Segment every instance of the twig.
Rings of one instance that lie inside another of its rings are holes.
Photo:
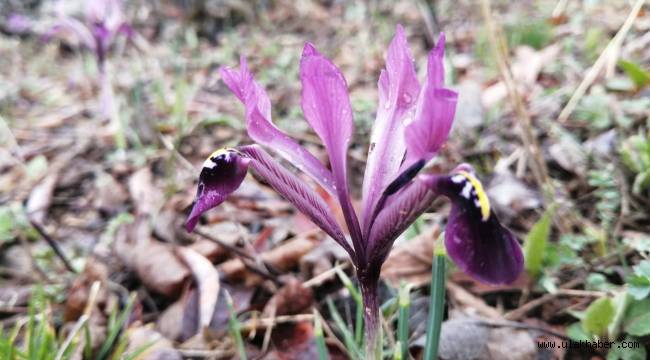
[[[282,280],[280,279],[269,271],[269,265],[262,260],[258,262],[253,255],[249,254],[245,251],[235,246],[226,243],[208,234],[197,228],[194,232],[202,237],[219,245],[239,256],[243,264],[250,270],[263,277],[272,281],[277,284],[283,284]]]
[[[43,237],[48,244],[53,250],[57,256],[62,262],[67,270],[74,274],[77,274],[77,271],[74,269],[56,241],[50,237],[50,236],[41,225],[31,219],[29,221],[34,229]]]
[[[593,65],[587,72],[583,80],[575,91],[570,99],[560,113],[557,120],[561,123],[565,123],[577,105],[580,100],[595,80],[610,57],[613,52],[620,47],[623,40],[629,31],[634,21],[638,15],[645,1],[646,0],[637,0],[633,6],[627,18],[615,36],[611,40]]]
[[[338,264],[331,268],[319,274],[304,282],[302,286],[306,288],[312,287],[320,285],[325,281],[331,278],[336,276],[337,270],[342,270],[348,267],[350,263],[346,262],[344,263]]]
[[[296,315],[291,315],[279,316],[271,318],[266,318],[256,319],[245,323],[241,326],[242,331],[250,331],[254,329],[261,328],[265,328],[269,326],[274,326],[278,324],[285,323],[294,323],[306,321],[313,321],[313,314],[298,314]]]

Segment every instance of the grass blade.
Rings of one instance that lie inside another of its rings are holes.
[[[398,304],[399,308],[398,321],[398,343],[401,344],[401,348],[399,352],[401,359],[407,359],[409,344],[408,323],[409,319],[410,305],[410,288],[408,285],[404,285],[400,288],[399,295],[399,299]]]
[[[233,302],[229,292],[225,291],[225,295],[226,301],[228,307],[229,315],[229,329],[234,340],[236,345],[240,360],[246,360],[247,357],[243,340],[241,334],[241,325],[237,317],[233,306]]]
[[[343,341],[347,350],[349,354],[352,359],[361,359],[361,352],[359,346],[356,342],[354,336],[350,330],[347,325],[343,320],[338,311],[334,305],[331,299],[327,299],[327,303],[330,314],[336,325],[339,330],[343,336]]]
[[[429,316],[427,322],[427,329],[424,359],[437,359],[441,326],[443,318],[444,312],[445,289],[446,257],[444,254],[435,254],[432,266],[432,274]]]
[[[318,355],[318,360],[329,360],[329,357],[324,337],[323,329],[320,316],[314,308],[313,315],[314,313],[314,334],[317,347]]]

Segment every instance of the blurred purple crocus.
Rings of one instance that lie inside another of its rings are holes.
[[[76,37],[80,44],[95,55],[100,71],[102,71],[105,64],[106,56],[111,46],[120,34],[125,35],[130,38],[134,34],[131,26],[126,22],[120,0],[87,0],[85,6],[85,23],[73,17],[60,13],[55,25],[45,34],[45,40],[49,39],[61,33],[69,33]]]
[[[240,186],[250,167],[345,249],[355,265],[361,288],[365,309],[367,341],[374,342],[378,323],[378,303],[377,292],[380,270],[396,238],[426,210],[437,196],[446,196],[453,203],[445,234],[445,244],[448,255],[462,271],[481,281],[492,284],[512,283],[522,271],[523,257],[517,238],[499,223],[482,186],[469,165],[462,164],[446,175],[419,174],[424,165],[435,156],[445,142],[451,129],[457,103],[457,93],[444,87],[444,71],[443,64],[445,40],[443,34],[428,56],[427,75],[424,84],[419,83],[403,29],[400,25],[388,49],[386,66],[379,76],[379,101],[376,120],[373,128],[364,179],[361,218],[357,217],[348,190],[346,154],[353,131],[353,119],[346,81],[337,67],[308,43],[304,46],[300,67],[302,86],[302,110],[307,121],[323,142],[329,157],[330,168],[326,167],[309,152],[272,123],[270,98],[252,76],[243,57],[238,70],[223,67],[220,71],[224,82],[245,106],[245,114],[248,134],[258,144],[218,150],[206,159],[200,174],[196,200],[186,223],[187,231],[193,231],[202,213],[220,204]],[[270,148],[308,175],[328,192],[339,200],[350,241],[323,199],[306,183],[276,161],[260,145]]]

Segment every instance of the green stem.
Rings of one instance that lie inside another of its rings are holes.
[[[428,360],[437,359],[440,334],[444,311],[446,268],[446,259],[444,254],[435,254],[432,268],[432,276],[430,300],[429,315],[427,322],[427,330],[425,352],[423,359]]]

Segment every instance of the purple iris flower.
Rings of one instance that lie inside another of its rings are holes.
[[[302,86],[302,110],[307,121],[325,145],[329,158],[329,168],[272,123],[270,99],[253,77],[242,57],[239,70],[222,67],[220,71],[225,83],[244,105],[248,135],[258,144],[218,150],[206,159],[200,174],[196,200],[186,223],[187,230],[192,232],[204,212],[220,204],[241,185],[249,167],[266,180],[272,187],[336,241],[347,251],[356,268],[364,300],[366,327],[370,342],[378,325],[378,307],[377,292],[380,270],[396,238],[428,208],[437,196],[446,196],[453,203],[445,234],[445,244],[448,255],[462,271],[481,281],[492,284],[512,283],[518,276],[523,268],[523,257],[517,238],[499,223],[481,183],[470,166],[463,163],[447,175],[419,174],[426,163],[431,160],[444,144],[451,129],[457,103],[457,93],[444,87],[444,71],[443,64],[445,40],[443,34],[428,56],[427,75],[424,84],[419,83],[403,29],[400,25],[388,49],[386,66],[379,76],[379,101],[376,120],[373,128],[363,185],[362,210],[359,218],[352,204],[348,187],[346,153],[353,134],[353,118],[346,81],[337,67],[308,43],[304,46],[300,67]],[[260,145],[270,148],[306,174],[339,201],[349,236],[334,217],[329,207],[313,188],[271,157]]]
[[[132,27],[127,23],[122,8],[121,0],[88,0],[85,5],[85,23],[73,17],[62,14],[60,13],[55,25],[44,35],[46,40],[62,32],[71,33],[77,38],[81,45],[90,51],[95,54],[100,70],[104,67],[106,56],[111,46],[119,34],[123,34],[130,38],[134,35]]]

